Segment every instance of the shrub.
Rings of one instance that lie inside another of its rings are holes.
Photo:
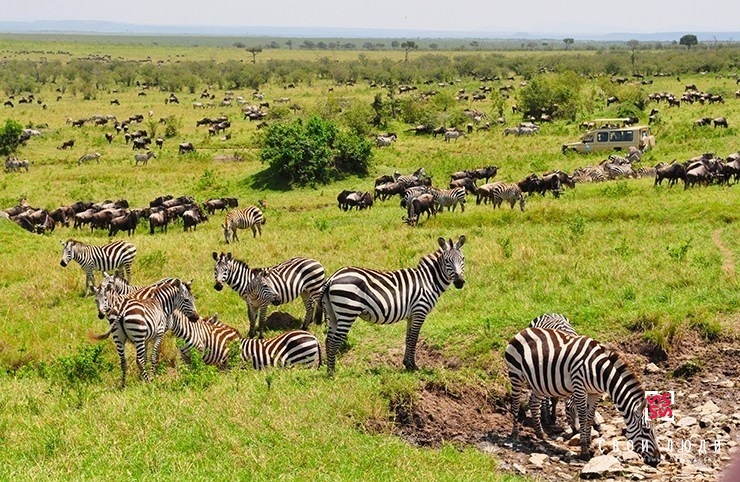
[[[582,100],[580,91],[584,80],[573,72],[565,72],[560,74],[549,74],[536,76],[520,91],[519,96],[520,107],[525,115],[538,117],[543,112],[551,112],[558,117],[575,121]]]
[[[372,153],[369,143],[356,134],[341,133],[334,124],[314,116],[304,123],[300,118],[289,124],[276,124],[269,127],[265,135],[261,156],[262,162],[268,163],[273,174],[287,180],[289,184],[310,185],[329,182],[333,175],[344,173],[363,174],[367,172]]]
[[[15,152],[20,142],[20,136],[22,132],[22,125],[11,119],[7,119],[4,126],[0,128],[0,156],[7,156]]]

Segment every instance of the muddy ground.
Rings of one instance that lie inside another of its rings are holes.
[[[396,434],[413,445],[435,447],[448,443],[477,447],[500,461],[499,469],[541,480],[568,480],[582,477],[621,480],[716,480],[733,455],[740,454],[737,448],[740,425],[740,344],[737,339],[724,339],[709,343],[703,341],[696,336],[688,335],[667,356],[652,349],[636,335],[617,347],[626,356],[640,377],[646,390],[675,391],[674,421],[659,421],[655,425],[663,460],[656,469],[644,465],[640,457],[627,450],[626,440],[622,433],[625,423],[608,398],[602,401],[596,411],[603,419],[601,430],[603,453],[615,456],[611,468],[602,473],[586,474],[590,469],[576,456],[580,451],[577,438],[569,441],[570,428],[552,431],[547,442],[535,440],[529,416],[517,442],[509,438],[512,422],[508,409],[509,398],[504,389],[474,386],[449,388],[426,382],[414,402],[404,401],[389,401],[395,420],[377,422],[378,429]],[[420,367],[459,369],[459,360],[446,358],[421,342],[417,354],[417,361]],[[561,402],[557,421],[561,427],[567,427]],[[597,446],[599,438],[594,433],[591,447],[599,454]],[[681,377],[673,375],[676,368],[688,373]],[[621,449],[613,451],[612,446],[615,440]],[[701,439],[706,443],[706,453],[702,450]],[[719,440],[719,450],[715,451],[715,440]],[[673,451],[669,450],[669,438],[673,443]],[[700,370],[690,376],[691,370]]]

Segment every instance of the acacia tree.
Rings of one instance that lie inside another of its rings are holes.
[[[256,65],[256,56],[257,54],[262,52],[262,47],[261,45],[259,46],[251,47],[246,49],[246,51],[251,53],[253,57],[252,63]]]
[[[20,138],[23,128],[19,123],[11,119],[7,119],[4,126],[0,128],[0,155],[7,156],[14,153],[20,143]]]
[[[691,47],[696,45],[698,44],[698,40],[696,35],[692,34],[686,34],[681,37],[678,44],[687,46],[687,48],[689,51]]]
[[[408,62],[408,55],[411,50],[415,50],[418,49],[418,45],[413,41],[409,40],[402,43],[401,42],[401,46],[404,50],[405,54],[404,62]]]
[[[570,48],[574,43],[574,38],[564,38],[563,41],[565,45],[565,49],[567,50],[571,49]]]

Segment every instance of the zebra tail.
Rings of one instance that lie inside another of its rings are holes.
[[[95,341],[99,341],[107,339],[111,334],[115,326],[115,324],[111,324],[111,326],[107,332],[103,334],[96,334],[92,332],[91,331],[87,333],[88,338],[91,340]]]
[[[317,309],[318,315],[316,316],[320,316],[323,314],[324,318],[329,322],[333,322],[336,320],[336,316],[330,303],[328,299],[328,291],[331,285],[331,280],[327,280],[323,286]]]

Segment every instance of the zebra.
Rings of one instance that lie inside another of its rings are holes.
[[[108,311],[110,327],[106,334],[98,335],[91,334],[90,337],[96,340],[103,340],[112,335],[120,360],[122,375],[121,386],[125,388],[127,368],[124,349],[126,340],[130,340],[135,346],[137,363],[142,378],[149,382],[151,378],[146,366],[146,341],[153,340],[151,363],[152,367],[156,366],[159,354],[160,346],[174,312],[178,310],[192,322],[196,322],[199,318],[189,284],[176,279],[170,282],[161,284],[153,288],[150,298],[140,298],[134,295],[123,296],[114,293],[112,287],[108,286],[104,295],[113,301]]]
[[[180,350],[183,357],[188,362],[190,349],[195,348],[203,353],[203,361],[208,364],[214,364],[225,368],[228,359],[229,345],[238,339],[241,360],[246,363],[250,363],[255,370],[273,366],[282,367],[303,364],[312,364],[321,365],[321,354],[319,341],[312,333],[301,330],[290,331],[266,340],[242,338],[236,329],[218,320],[217,315],[191,323],[176,311],[173,317],[172,332],[186,343]]]
[[[87,163],[94,160],[98,163],[101,156],[99,152],[95,152],[93,153],[89,153],[85,154],[78,159],[78,166],[84,163]]]
[[[406,344],[403,363],[407,370],[416,370],[415,351],[421,326],[443,292],[452,284],[459,290],[464,286],[464,256],[460,248],[465,244],[466,236],[462,234],[457,242],[439,237],[438,242],[441,249],[422,257],[417,268],[410,268],[393,271],[382,271],[353,267],[342,267],[325,282],[322,297],[322,305],[328,324],[326,344],[328,373],[329,377],[333,376],[337,351],[357,317],[373,323],[388,324],[407,319]]]
[[[161,285],[174,282],[176,278],[164,278],[150,285],[140,286],[135,286],[130,284],[118,274],[110,275],[104,272],[104,276],[99,287],[94,288],[95,299],[98,312],[98,318],[102,320],[107,316],[112,306],[117,302],[119,297],[128,295],[142,298],[147,298],[151,297],[155,289]]]
[[[444,134],[444,138],[445,142],[449,142],[450,140],[451,139],[455,139],[455,143],[459,137],[464,137],[467,135],[463,132],[454,130],[447,130]]]
[[[523,385],[527,383],[532,389],[531,405],[537,407],[544,397],[560,397],[573,395],[580,424],[581,457],[590,458],[590,438],[596,404],[602,393],[607,392],[627,423],[626,435],[647,464],[655,467],[660,461],[660,452],[657,445],[654,429],[644,416],[645,402],[645,392],[640,382],[628,365],[617,352],[611,351],[591,338],[584,336],[573,336],[558,330],[527,328],[514,336],[507,345],[505,357],[512,389],[511,411],[513,418],[512,437],[517,437],[519,429],[518,413]],[[542,429],[539,409],[532,412],[536,436],[547,439]]]
[[[237,230],[242,229],[251,228],[254,237],[256,237],[258,232],[261,236],[262,225],[266,223],[262,211],[258,208],[254,206],[250,206],[245,209],[235,209],[226,214],[225,222],[222,226],[225,238],[226,244],[230,243],[230,233],[234,240],[238,241]]]
[[[566,316],[555,313],[545,313],[533,319],[530,323],[529,327],[534,328],[558,330],[573,336],[579,336]],[[555,425],[556,417],[556,409],[558,401],[558,397],[553,397],[548,400],[544,399],[541,404],[541,418],[551,425]],[[568,416],[569,424],[575,434],[576,428],[575,418],[569,408],[574,407],[571,396],[566,403],[566,412]]]
[[[149,158],[156,158],[156,157],[155,153],[151,151],[147,151],[146,153],[137,153],[134,155],[135,161],[135,165],[138,165],[140,162],[147,166]]]
[[[228,345],[236,340],[241,340],[241,334],[234,327],[218,322],[217,313],[208,318],[200,318],[195,322],[190,322],[180,311],[175,311],[172,317],[171,330],[174,335],[183,341],[184,345],[179,348],[182,358],[186,363],[190,363],[190,351],[194,348],[201,352],[203,362],[210,365],[216,365],[222,368],[226,366],[228,354]]]
[[[225,282],[247,302],[247,312],[250,326],[248,337],[253,338],[259,331],[259,338],[263,337],[267,307],[270,303],[275,306],[293,301],[300,295],[307,311],[301,328],[306,331],[312,319],[318,324],[321,320],[322,313],[319,307],[319,301],[325,280],[325,270],[319,261],[303,257],[295,257],[268,268],[250,268],[247,263],[232,257],[231,253],[219,253],[213,252],[212,256],[216,263],[214,268],[215,290],[221,291]],[[259,323],[255,322],[259,313]],[[252,282],[256,276],[258,281]]]
[[[448,212],[451,206],[453,213],[457,205],[460,204],[461,210],[463,212],[465,211],[466,197],[466,188],[462,187],[445,190],[437,190],[435,193],[435,202],[437,206],[437,211],[440,212],[447,206]]]
[[[620,164],[608,163],[604,165],[605,175],[610,179],[615,179],[628,178],[635,177],[635,172],[630,164]]]
[[[526,201],[522,192],[518,185],[513,183],[496,182],[492,190],[492,204],[494,208],[501,207],[503,201],[505,200],[509,203],[512,210],[518,200],[522,212],[525,208]]]
[[[423,186],[415,186],[407,188],[404,192],[402,198],[400,206],[403,208],[407,208],[415,198],[419,197],[419,196],[433,191],[431,187],[422,185]]]
[[[62,242],[63,250],[60,265],[65,268],[71,260],[77,261],[86,272],[86,283],[85,294],[95,287],[93,270],[106,271],[115,270],[121,273],[126,279],[130,279],[131,265],[136,254],[136,248],[133,244],[123,241],[118,241],[101,246],[87,245],[82,242],[72,239]]]

